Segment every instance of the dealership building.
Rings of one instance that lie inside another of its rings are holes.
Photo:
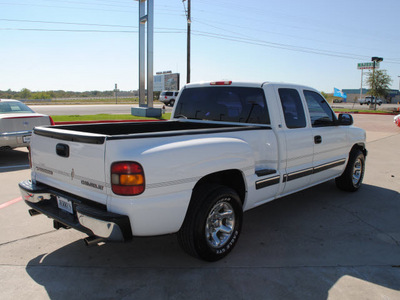
[[[392,89],[388,91],[388,95],[385,97],[381,97],[381,98],[384,102],[385,103],[396,103],[400,102],[400,91],[396,89]],[[346,94],[347,96],[346,102],[357,102],[360,97],[360,89],[342,89],[342,92]],[[369,89],[364,89],[363,87],[362,92],[362,98],[364,98],[368,95]]]

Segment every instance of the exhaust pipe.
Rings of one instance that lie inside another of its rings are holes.
[[[61,229],[59,228],[70,229],[70,227],[66,225],[55,220],[53,220],[53,227],[57,230]]]
[[[94,236],[90,236],[86,238],[85,237],[84,241],[87,247],[91,246],[97,245],[101,242],[104,242],[105,240],[105,239],[100,237]]]
[[[41,214],[41,213],[36,210],[32,209],[29,209],[28,211],[30,215],[31,216],[35,216]]]

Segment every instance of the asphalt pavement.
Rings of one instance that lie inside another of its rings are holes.
[[[21,201],[17,183],[30,177],[26,149],[0,152],[0,280],[1,284],[0,299],[254,299],[400,299],[400,164],[399,160],[400,138],[400,128],[394,125],[392,116],[354,115],[355,124],[367,130],[367,148],[369,152],[363,186],[357,193],[347,193],[337,189],[333,180],[315,187],[269,203],[245,213],[242,235],[236,247],[231,254],[221,261],[209,263],[190,257],[179,248],[175,235],[146,238],[135,238],[132,242],[124,244],[107,243],[97,247],[86,247],[81,239],[86,235],[72,230],[54,230],[51,220],[43,216],[29,217],[27,206]]]

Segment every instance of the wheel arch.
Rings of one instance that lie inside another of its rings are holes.
[[[364,157],[366,157],[368,152],[366,149],[365,144],[366,143],[358,143],[354,145],[353,146],[351,149],[350,153],[356,149],[360,150],[364,155]]]
[[[246,194],[246,186],[244,176],[240,170],[236,169],[232,169],[228,170],[224,170],[209,174],[203,177],[198,181],[192,191],[195,192],[197,188],[203,185],[208,184],[217,184],[229,187],[236,191],[240,198],[243,206],[245,200]]]

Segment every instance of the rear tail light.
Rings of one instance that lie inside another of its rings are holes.
[[[139,163],[135,162],[117,162],[112,164],[111,169],[111,180],[112,190],[115,194],[119,195],[128,196],[132,196],[139,195],[143,193],[145,189],[145,179],[144,172],[142,167]]]
[[[51,116],[49,116],[50,124],[52,126],[56,125],[55,124],[55,123]]]

